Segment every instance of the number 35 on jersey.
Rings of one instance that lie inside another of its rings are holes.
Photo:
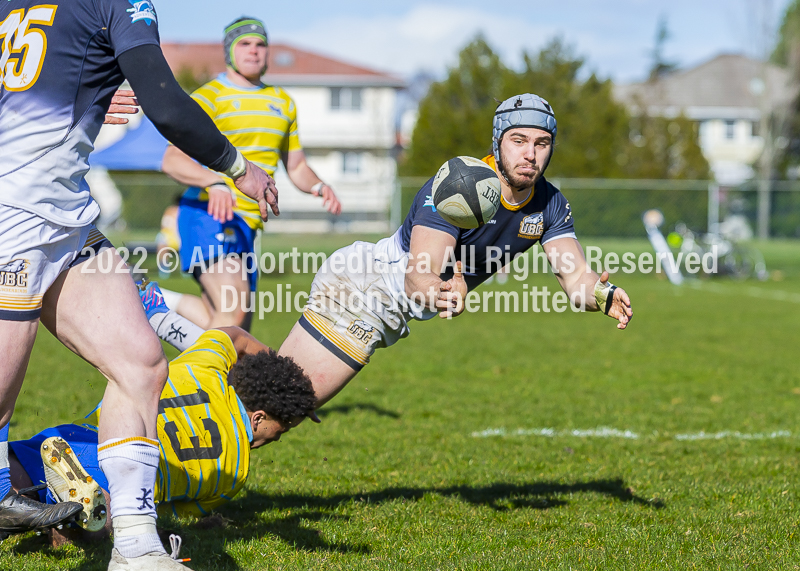
[[[42,69],[47,50],[47,37],[44,30],[37,26],[52,26],[58,6],[54,5],[40,5],[29,8],[26,14],[22,9],[12,11],[0,24],[0,47],[2,51],[0,58],[0,82],[8,91],[25,91],[35,84]]]

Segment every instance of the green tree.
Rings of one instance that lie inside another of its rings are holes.
[[[496,98],[502,96],[504,84],[508,83],[510,72],[483,38],[479,36],[460,52],[458,66],[449,70],[446,80],[432,84],[427,95],[420,103],[417,123],[412,136],[410,152],[401,167],[401,174],[408,176],[432,176],[446,159],[461,155],[489,154],[491,147],[491,118],[497,105]]]
[[[772,62],[784,66],[788,65],[792,59],[792,51],[797,49],[800,42],[800,0],[793,0],[786,10],[778,33],[778,38],[771,57]]]
[[[664,47],[671,36],[666,17],[662,15],[659,20],[657,28],[654,48],[652,52],[653,63],[651,67],[649,78],[651,81],[655,81],[662,76],[675,70],[678,64],[666,60],[664,54]]]
[[[611,81],[601,81],[593,74],[584,81],[580,81],[578,75],[584,63],[562,40],[556,39],[535,56],[524,54],[524,67],[504,97],[523,92],[536,93],[546,98],[553,107],[558,121],[558,128],[554,159],[547,173],[552,177],[607,177],[612,178],[624,176],[624,170],[617,160],[618,155],[628,144],[628,130],[629,118],[624,108],[613,101]]]
[[[697,124],[683,115],[673,118],[654,117],[643,115],[631,118],[630,143],[625,150],[618,158],[620,162],[625,162],[626,176],[633,178],[658,179],[688,179],[701,180],[709,178],[710,174],[708,163],[704,157],[698,143],[699,134]]]
[[[613,99],[611,82],[591,74],[585,80],[580,77],[585,61],[560,39],[555,39],[537,54],[523,54],[524,64],[520,72],[508,69],[483,38],[478,37],[460,52],[458,67],[450,69],[445,80],[433,84],[420,104],[418,121],[412,136],[411,149],[399,172],[406,176],[431,176],[445,160],[457,155],[481,155],[490,153],[492,116],[498,102],[519,93],[530,92],[545,97],[552,105],[559,121],[554,158],[548,172],[550,177],[593,178],[708,178],[708,165],[697,142],[696,125],[684,117],[669,119],[631,116],[625,107]]]

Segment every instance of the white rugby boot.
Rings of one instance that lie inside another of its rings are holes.
[[[104,494],[97,482],[87,473],[65,440],[58,437],[51,437],[43,441],[40,452],[43,463],[48,488],[59,501],[65,502],[69,501],[81,504],[83,511],[76,516],[76,523],[88,531],[98,531],[104,527],[107,517],[107,509]]]

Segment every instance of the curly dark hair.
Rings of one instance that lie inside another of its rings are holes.
[[[306,416],[315,409],[316,399],[312,384],[308,376],[303,370],[291,357],[280,356],[271,348],[256,354],[243,355],[231,368],[228,377],[228,382],[235,390],[248,412],[263,411],[276,420],[287,422],[296,417]]]

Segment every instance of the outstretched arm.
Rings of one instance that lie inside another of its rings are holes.
[[[608,283],[609,272],[603,272],[602,276],[598,276],[588,265],[582,248],[577,240],[571,237],[554,239],[543,245],[543,249],[560,284],[574,305],[584,308],[588,311],[602,311],[619,322],[617,325],[618,329],[625,329],[632,319],[633,315],[630,298],[624,290]]]
[[[456,239],[448,233],[423,226],[415,226],[411,232],[408,272],[405,277],[405,293],[416,304],[422,303],[427,309],[440,311],[440,317],[448,318],[460,315],[464,308],[464,299],[467,294],[467,287],[462,275],[460,262],[457,266],[453,278],[446,281],[441,279],[442,268],[456,245]]]
[[[262,351],[266,351],[270,348],[259,341],[246,331],[238,327],[220,327],[219,330],[227,334],[231,339],[239,357],[250,354],[256,354]]]

